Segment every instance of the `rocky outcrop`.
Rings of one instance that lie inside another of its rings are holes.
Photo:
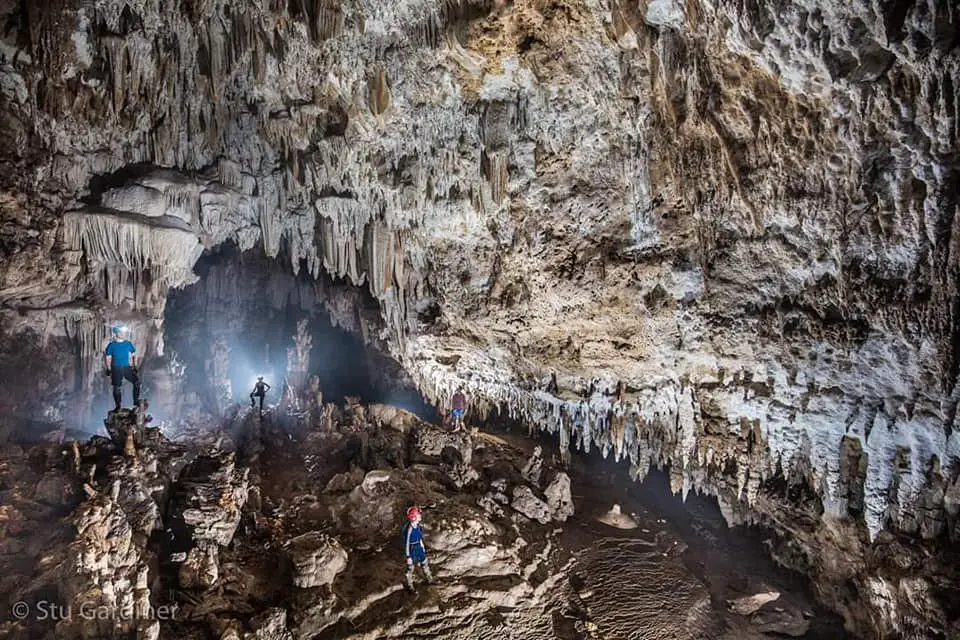
[[[179,572],[180,585],[186,588],[207,587],[213,585],[219,577],[219,548],[229,545],[240,523],[244,505],[249,495],[248,468],[236,468],[235,454],[226,452],[214,452],[198,457],[184,469],[171,499],[169,525],[177,551],[175,558],[182,562]]]
[[[513,497],[510,505],[514,510],[523,515],[542,524],[546,524],[550,522],[552,518],[551,509],[548,504],[536,496],[530,487],[525,485],[520,485],[513,488]]]
[[[583,484],[583,469],[559,470],[556,457],[542,458],[542,477],[550,481],[544,494],[518,472],[532,456],[527,441],[481,432],[468,441],[478,479],[466,487],[452,487],[444,458],[407,465],[370,466],[390,458],[383,440],[379,456],[364,455],[362,443],[387,430],[402,439],[393,445],[408,451],[417,442],[443,441],[451,433],[421,422],[416,427],[439,432],[431,437],[386,429],[357,403],[347,411],[332,411],[333,423],[311,423],[309,431],[280,433],[272,421],[228,419],[219,425],[194,424],[187,441],[172,442],[147,424],[143,410],[113,412],[109,431],[118,438],[95,437],[85,442],[41,443],[26,451],[0,448],[0,598],[29,604],[56,596],[64,606],[98,606],[98,619],[63,621],[58,630],[50,620],[1,620],[0,635],[18,640],[39,637],[157,637],[283,640],[308,637],[371,638],[496,636],[505,633],[538,638],[546,628],[594,630],[598,634],[629,637],[640,631],[677,636],[676,610],[698,598],[697,615],[684,620],[692,639],[726,623],[700,619],[714,615],[740,628],[792,629],[796,614],[813,606],[776,580],[761,588],[749,581],[733,593],[724,587],[712,605],[703,580],[690,573],[677,552],[678,542],[662,523],[649,521],[634,540],[621,532],[606,538],[579,524],[559,526],[555,518],[564,512],[572,477],[587,494],[581,512],[587,514],[599,497]],[[414,503],[422,507],[426,548],[436,580],[413,598],[403,590],[404,560],[399,544],[406,508]],[[739,627],[741,615],[727,611],[723,603],[743,595],[771,588],[783,593],[780,608],[760,607]],[[622,593],[642,584],[658,604],[638,619],[604,615],[607,607],[622,609]],[[80,491],[42,504],[31,499],[37,479],[57,477]],[[526,494],[540,503],[544,524],[510,509],[508,496]],[[666,571],[664,591],[624,571],[623,553],[645,573]],[[686,594],[668,616],[652,621],[646,615],[678,592]],[[248,453],[241,430],[261,423],[262,447]],[[585,585],[583,576],[614,581],[615,589]],[[728,581],[711,575],[710,581],[722,586]]]
[[[77,535],[66,551],[59,607],[77,614],[61,616],[57,626],[59,637],[95,638],[158,637],[161,618],[171,619],[175,608],[167,605],[159,613],[151,599],[151,567],[157,557],[149,545],[152,534],[162,528],[160,507],[156,500],[165,498],[170,483],[180,465],[179,452],[175,447],[160,449],[161,437],[156,428],[147,428],[146,402],[136,409],[112,412],[104,422],[112,441],[101,441],[102,449],[85,447],[102,465],[104,474],[97,478],[97,462],[91,462],[83,488],[87,499],[71,517]],[[80,472],[84,466],[80,448],[74,447],[74,472]]]
[[[542,453],[542,447],[538,445],[534,448],[533,453],[521,471],[522,476],[529,482],[535,485],[539,485],[543,462]]]
[[[112,496],[100,494],[85,503],[77,513],[74,522],[79,536],[69,549],[67,579],[63,586],[63,596],[70,610],[90,610],[99,612],[98,616],[78,616],[65,618],[58,626],[59,637],[96,638],[128,637],[135,632],[139,637],[156,638],[159,633],[159,620],[150,619],[150,594],[148,580],[148,558],[144,548],[146,542],[142,537],[138,540],[123,510]]]
[[[422,427],[412,432],[413,438],[411,449],[411,461],[415,461],[438,463],[442,462],[447,470],[447,476],[457,488],[461,488],[468,485],[479,477],[472,464],[473,448],[473,443],[470,435],[464,431],[454,432],[441,431],[431,427]]]
[[[547,503],[550,509],[553,519],[560,522],[563,522],[575,514],[575,509],[571,491],[571,481],[569,476],[563,472],[558,472],[549,484],[544,491]]]
[[[243,507],[248,495],[248,469],[236,467],[234,454],[216,452],[196,458],[183,472],[172,500],[171,514],[175,520],[181,522],[189,529],[191,539],[225,546],[229,544],[239,524]]]
[[[288,551],[294,567],[293,583],[298,588],[309,588],[328,585],[332,583],[338,574],[346,568],[349,554],[343,548],[338,541],[320,532],[310,532],[294,538],[287,543]]]

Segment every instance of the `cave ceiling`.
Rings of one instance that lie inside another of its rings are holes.
[[[692,470],[716,460],[738,460],[738,493],[752,501],[760,482],[777,470],[808,469],[829,513],[843,515],[850,501],[840,464],[845,437],[859,440],[867,453],[865,522],[873,534],[891,520],[918,529],[912,506],[934,473],[956,486],[958,334],[958,16],[948,2],[652,0],[635,3],[553,0],[503,2],[115,0],[1,4],[0,129],[0,300],[8,333],[28,327],[75,341],[84,359],[99,350],[111,318],[124,318],[151,337],[147,348],[160,353],[167,292],[197,280],[192,268],[204,251],[229,243],[284,259],[293,270],[366,288],[381,306],[374,333],[430,398],[441,403],[463,382],[476,405],[506,409],[588,449],[593,445],[635,465],[663,459],[689,471],[679,481],[686,490],[703,480]],[[647,447],[644,428],[665,434]]]

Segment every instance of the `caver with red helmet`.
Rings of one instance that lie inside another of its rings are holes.
[[[404,553],[407,566],[406,585],[411,592],[415,592],[413,581],[415,565],[420,564],[428,582],[433,581],[423,542],[423,533],[420,526],[421,514],[420,507],[412,506],[405,511],[408,522],[404,525],[402,532],[404,543]]]

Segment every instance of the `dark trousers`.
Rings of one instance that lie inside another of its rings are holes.
[[[255,397],[259,397],[259,409],[262,414],[265,394],[257,394],[253,391],[250,395],[251,403],[252,408],[255,404],[255,400],[254,402]]]
[[[141,389],[140,381],[138,373],[131,367],[112,367],[111,372],[111,382],[116,409],[120,409],[122,405],[122,385],[124,380],[131,382],[133,386],[133,404],[135,405],[139,402]]]

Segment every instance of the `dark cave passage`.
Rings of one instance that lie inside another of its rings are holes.
[[[624,575],[640,574],[633,583],[684,586],[699,584],[706,591],[715,611],[725,611],[731,600],[766,592],[776,593],[778,598],[759,614],[768,626],[769,637],[801,637],[811,640],[840,640],[851,637],[844,628],[842,619],[818,602],[810,578],[775,561],[789,551],[775,532],[760,526],[748,525],[728,526],[716,497],[690,491],[685,499],[672,491],[670,469],[651,468],[641,482],[632,481],[627,472],[629,461],[616,462],[611,454],[605,459],[596,447],[586,454],[571,447],[570,475],[573,481],[573,495],[580,527],[569,527],[565,533],[569,545],[583,544],[598,534],[625,541],[632,536],[664,529],[683,542],[677,551],[689,577],[643,574],[656,566],[632,565],[631,554],[624,550],[616,570]],[[484,431],[498,434],[515,443],[527,441],[527,426],[495,412],[482,422]],[[615,505],[636,521],[637,529],[620,533],[597,522]],[[541,432],[532,439],[543,448],[543,457],[559,457],[557,438]],[[735,633],[728,624],[739,620],[735,614],[727,620],[716,620],[716,628]],[[588,577],[593,569],[583,558],[583,574]],[[610,606],[615,609],[623,603],[618,601]],[[704,635],[704,639],[727,636]],[[648,585],[638,591],[657,588]]]
[[[217,414],[228,404],[249,402],[249,395],[259,375],[271,386],[266,402],[271,405],[281,398],[288,366],[288,352],[294,349],[299,322],[304,322],[311,340],[308,377],[316,376],[325,401],[343,404],[345,397],[356,397],[365,403],[392,403],[432,421],[437,415],[412,386],[400,366],[388,356],[366,343],[359,334],[359,313],[378,315],[377,304],[364,290],[324,278],[316,281],[303,271],[295,276],[281,258],[271,260],[260,250],[242,252],[232,245],[204,255],[195,267],[199,282],[170,294],[165,313],[165,341],[168,355],[182,364],[186,400]],[[332,319],[326,303],[331,297],[349,295],[357,308],[351,318]]]
[[[765,589],[781,595],[771,606],[775,612],[778,606],[802,610],[807,627],[801,636],[810,640],[841,640],[848,637],[840,617],[817,604],[810,579],[777,563],[770,555],[777,548],[776,535],[763,527],[748,525],[728,526],[716,498],[691,490],[686,497],[673,493],[669,469],[652,468],[641,482],[630,481],[622,463],[615,462],[612,457],[605,459],[595,450],[589,454],[575,453],[573,465],[581,469],[581,480],[597,489],[613,503],[619,502],[624,513],[635,513],[641,522],[652,517],[663,520],[688,545],[683,554],[684,564],[706,587],[714,603],[724,607],[731,598],[749,596]],[[786,625],[773,635],[788,637],[795,634],[784,630],[792,625]],[[612,505],[602,505],[606,510]]]

